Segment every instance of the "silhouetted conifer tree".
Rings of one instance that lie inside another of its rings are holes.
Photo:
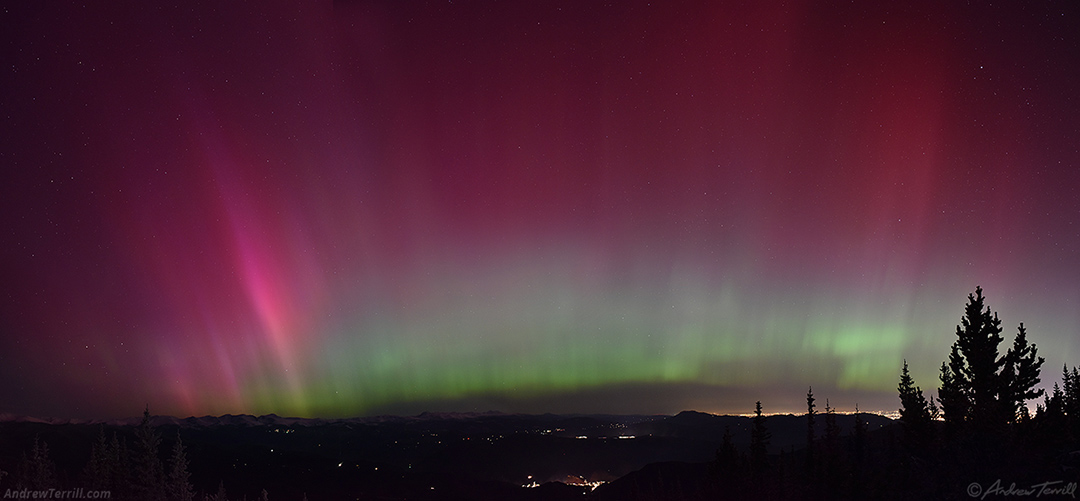
[[[163,468],[159,455],[159,448],[161,441],[161,437],[151,425],[149,412],[147,405],[141,424],[136,430],[135,450],[132,456],[132,495],[137,499],[145,501],[163,501],[165,497]]]
[[[229,501],[227,495],[223,482],[224,481],[219,481],[219,486],[216,493],[213,495],[207,495],[205,498],[206,501]]]
[[[733,438],[730,430],[730,426],[725,426],[725,430],[723,435],[721,447],[717,452],[717,459],[721,475],[728,475],[737,470],[739,462],[739,454],[733,443]]]
[[[1021,407],[1025,407],[1025,402],[1043,395],[1043,390],[1034,388],[1040,381],[1040,369],[1045,360],[1037,355],[1037,346],[1027,343],[1025,326],[1020,322],[1018,333],[1014,339],[1013,347],[1008,350],[1004,358],[1004,365],[1001,375],[1001,407],[1003,414],[1002,419],[1009,423],[1015,423],[1019,415]]]
[[[762,413],[762,408],[759,400],[756,404],[751,436],[750,453],[751,468],[756,475],[760,476],[764,470],[768,467],[767,449],[771,439],[771,434],[766,426],[766,418]]]
[[[1075,367],[1070,371],[1066,364],[1063,368],[1063,379],[1060,402],[1061,408],[1064,415],[1068,433],[1068,441],[1073,441],[1080,440],[1080,371]]]
[[[1069,420],[1065,413],[1065,396],[1058,383],[1054,383],[1051,393],[1044,395],[1044,403],[1038,407],[1038,411],[1035,417],[1038,427],[1040,438],[1045,442],[1053,442],[1059,445],[1068,440],[1062,440],[1069,433]]]
[[[856,403],[854,417],[854,428],[853,432],[854,440],[854,446],[857,453],[861,455],[862,451],[861,449],[866,446],[865,442],[868,430],[868,424],[863,417],[859,409],[858,404]]]
[[[711,469],[711,478],[714,482],[711,486],[710,497],[721,496],[730,491],[741,480],[740,461],[739,451],[734,447],[730,426],[725,426],[721,446],[715,451],[715,460]]]
[[[91,490],[111,490],[112,469],[116,466],[110,462],[109,453],[109,445],[104,430],[104,425],[99,428],[99,435],[97,441],[92,444],[90,458],[87,464],[84,468],[82,476],[82,483],[85,488]]]
[[[927,399],[928,407],[928,412],[930,421],[934,421],[938,420],[941,416],[941,410],[937,404],[935,399],[932,395]]]
[[[827,400],[825,419],[825,443],[829,446],[834,449],[838,448],[839,439],[841,430],[836,420],[835,409],[830,406],[828,398]]]
[[[169,466],[169,472],[165,480],[165,490],[167,501],[192,501],[194,495],[193,488],[190,482],[190,475],[188,471],[188,461],[186,457],[185,451],[178,429],[177,436]]]
[[[1000,321],[996,314],[985,306],[981,287],[977,287],[974,295],[969,293],[964,315],[956,329],[957,336],[949,362],[954,384],[961,389],[968,400],[970,412],[963,420],[971,422],[975,427],[983,430],[988,429],[998,413],[999,373],[1005,362],[998,358],[998,347],[1002,340]]]
[[[18,467],[16,485],[16,489],[46,490],[59,487],[57,480],[55,465],[49,457],[49,449],[47,443],[40,440],[35,436],[29,457],[24,453]]]
[[[943,362],[941,366],[939,379],[941,383],[938,392],[938,398],[948,434],[954,434],[964,423],[970,411],[970,401],[963,388],[957,382],[949,363]],[[959,354],[954,344],[950,359],[959,358]]]
[[[1031,417],[1030,410],[1026,404],[1020,407],[1017,418],[1017,423],[1023,425],[1030,423]]]
[[[863,463],[866,459],[867,438],[868,424],[863,418],[856,403],[855,409],[853,439],[852,480],[852,494],[856,499],[861,497],[863,481]]]
[[[899,397],[901,402],[900,417],[908,434],[922,438],[926,435],[932,418],[929,404],[920,387],[916,386],[914,380],[910,375],[907,362],[904,360],[902,371],[898,387]]]
[[[107,451],[106,460],[111,475],[110,488],[112,499],[126,500],[130,498],[132,479],[131,454],[128,448],[126,439],[120,439],[114,431]]]
[[[980,433],[997,433],[1006,424],[1015,422],[1018,411],[1027,399],[1038,397],[1042,392],[1033,388],[1039,381],[1039,372],[1043,359],[1037,356],[1036,346],[1027,344],[1025,327],[1021,324],[1013,345],[1004,356],[999,356],[998,348],[1003,339],[1000,319],[984,303],[981,287],[977,287],[974,294],[969,294],[964,315],[956,329],[957,338],[952,345],[948,363],[942,367],[939,400],[948,427],[967,426]]]
[[[1044,406],[1043,408],[1047,414],[1054,415],[1064,415],[1064,395],[1059,384],[1055,382],[1053,386],[1052,391],[1049,395],[1044,395]]]
[[[807,441],[805,454],[806,458],[806,475],[813,475],[814,465],[814,443],[816,439],[815,432],[815,399],[812,391],[812,387],[810,387],[806,396],[807,408]]]
[[[840,445],[840,436],[841,430],[836,420],[835,409],[831,407],[827,398],[824,417],[825,423],[825,432],[823,438],[823,459],[825,486],[829,492],[835,491],[840,469],[842,463]]]

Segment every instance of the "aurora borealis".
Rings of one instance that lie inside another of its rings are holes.
[[[1045,359],[1044,384],[1080,358],[1080,11],[1074,1],[954,6],[951,2],[514,2],[479,0],[445,2],[201,2],[179,8],[153,2],[80,6],[41,3],[3,7],[0,263],[0,412],[77,417],[135,416],[147,402],[155,413],[183,416],[232,413],[333,416],[452,410],[551,412],[749,412],[758,399],[771,411],[798,410],[807,386],[840,409],[896,409],[896,382],[904,358],[923,389],[933,388],[968,293],[980,284],[1011,338],[1021,320]]]

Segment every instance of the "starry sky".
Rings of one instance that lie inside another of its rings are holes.
[[[147,403],[154,413],[180,416],[237,413],[332,417],[429,411],[674,413],[684,409],[745,414],[760,399],[767,411],[800,411],[807,386],[840,410],[896,410],[896,384],[904,358],[920,386],[933,389],[968,294],[980,284],[1011,339],[1021,321],[1045,358],[1044,383],[1059,380],[1061,365],[1080,363],[1080,8],[1075,1],[988,2],[688,1],[399,1],[269,2],[29,2],[0,8],[0,413],[96,418],[138,415]]]

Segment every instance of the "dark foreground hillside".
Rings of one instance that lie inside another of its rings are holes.
[[[341,420],[310,420],[244,416],[182,419],[155,417],[145,423],[79,424],[8,420],[0,426],[0,492],[50,480],[52,487],[72,489],[108,485],[114,499],[142,499],[156,493],[131,487],[139,482],[137,452],[147,430],[157,437],[161,482],[167,485],[179,435],[193,499],[335,500],[340,499],[451,499],[596,500],[916,498],[969,499],[966,489],[974,482],[987,491],[996,479],[1025,486],[1058,481],[1065,487],[1076,480],[1078,462],[1048,439],[1021,450],[1013,444],[972,444],[967,447],[911,449],[900,425],[878,415],[860,414],[861,432],[853,415],[833,415],[831,431],[819,417],[815,430],[816,442],[808,459],[806,416],[776,415],[763,420],[770,434],[765,456],[755,458],[751,445],[753,418],[685,412],[675,416],[580,416],[485,414],[447,414]],[[116,464],[95,468],[111,445],[117,444]],[[100,471],[130,469],[128,476],[113,471],[103,483]],[[41,469],[52,469],[52,476],[39,477]],[[172,499],[169,489],[162,489],[163,499]]]

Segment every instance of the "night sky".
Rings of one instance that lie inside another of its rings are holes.
[[[840,410],[896,410],[898,376],[905,357],[921,387],[934,389],[968,293],[980,284],[1011,339],[1021,321],[1045,358],[1043,382],[1059,381],[1061,364],[1080,364],[1080,4],[1074,1],[963,2],[458,1],[180,2],[184,7],[143,2],[21,2],[0,8],[0,413],[101,418],[153,413],[183,416],[234,413],[329,417],[431,411],[674,413],[684,409],[745,414],[760,399],[768,412],[801,410],[807,386]]]

